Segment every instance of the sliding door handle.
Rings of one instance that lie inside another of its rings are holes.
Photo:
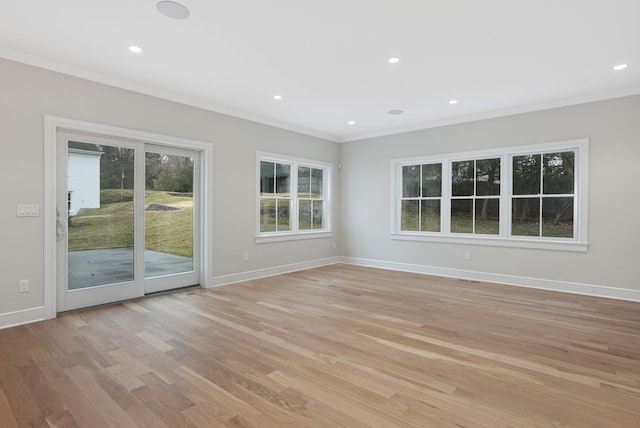
[[[56,232],[57,240],[58,242],[62,241],[65,237],[67,230],[67,223],[66,219],[62,218],[61,218],[59,209],[57,207],[56,210]]]

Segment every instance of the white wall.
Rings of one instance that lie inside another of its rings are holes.
[[[337,250],[333,249],[333,239],[254,244],[255,187],[255,162],[257,150],[313,159],[334,164],[338,163],[339,147],[336,143],[160,99],[83,80],[6,60],[0,59],[0,173],[0,313],[0,327],[7,324],[22,312],[43,306],[44,258],[43,217],[16,217],[16,204],[38,204],[43,208],[44,114],[159,134],[209,142],[213,145],[213,253],[210,260],[213,284],[236,279],[250,271],[249,276],[294,264],[304,264],[337,256]],[[31,292],[22,294],[18,292],[19,279],[30,279]],[[338,196],[338,180],[334,180],[333,193]],[[242,261],[244,252],[249,253],[249,262]]]
[[[616,99],[468,123],[346,143],[341,148],[342,165],[341,210],[343,255],[357,263],[467,278],[477,278],[522,285],[531,285],[560,290],[640,300],[640,281],[637,264],[640,256],[638,241],[640,237],[638,168],[640,157],[640,95]],[[589,191],[589,247],[586,253],[418,242],[396,241],[390,239],[390,160],[394,158],[468,151],[584,138],[590,138]],[[463,260],[466,251],[472,252],[472,261]]]

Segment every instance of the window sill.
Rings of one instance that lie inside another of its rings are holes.
[[[412,241],[417,241],[441,243],[485,246],[536,249],[577,252],[586,252],[588,249],[588,243],[584,242],[567,241],[559,240],[538,240],[522,238],[506,238],[479,236],[468,237],[466,236],[451,236],[421,235],[405,233],[391,233],[391,240]]]
[[[256,244],[279,242],[285,241],[306,240],[310,239],[331,238],[333,233],[330,231],[313,231],[311,232],[284,233],[256,236],[255,241]]]

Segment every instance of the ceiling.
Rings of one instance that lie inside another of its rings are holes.
[[[183,20],[170,19],[156,11],[157,0],[0,0],[0,56],[21,62],[336,141],[346,141],[600,99],[640,93],[640,0],[321,0],[179,0],[191,13]],[[141,47],[141,54],[128,51],[131,44]],[[625,70],[613,71],[614,65],[629,64]],[[391,57],[401,58],[395,65],[386,61]],[[403,110],[403,114],[387,114],[392,110]]]

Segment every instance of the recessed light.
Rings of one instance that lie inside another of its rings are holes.
[[[134,53],[141,53],[142,51],[143,50],[139,47],[134,45],[130,45],[132,46],[129,46],[129,50]]]
[[[450,99],[449,104],[454,105],[458,103],[458,100],[454,99],[452,100],[451,101]]]
[[[171,1],[159,1],[156,6],[157,10],[163,15],[169,18],[174,19],[186,19],[190,13],[188,9],[183,5],[179,3]]]
[[[347,123],[350,125],[354,125],[356,122],[352,120]]]
[[[388,111],[388,114],[393,115],[399,115],[403,113],[403,110],[395,109],[396,110],[392,110]]]
[[[612,68],[616,71],[619,71],[624,69],[627,68],[628,65],[626,64],[619,64]]]
[[[273,96],[273,99],[276,100],[281,100],[282,98],[282,96],[278,94],[277,94]]]
[[[400,60],[400,58],[398,57],[390,57],[387,61],[392,64],[398,63]]]

